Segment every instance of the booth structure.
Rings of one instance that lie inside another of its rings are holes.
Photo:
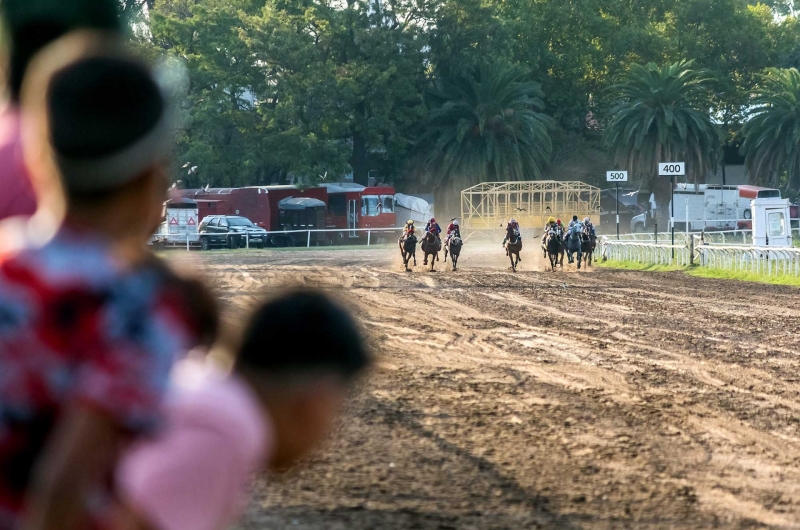
[[[493,234],[511,218],[517,219],[524,231],[540,234],[548,218],[552,216],[566,223],[576,214],[581,220],[588,216],[596,226],[600,223],[600,189],[578,181],[520,181],[516,182],[485,182],[461,191],[461,211],[462,227],[470,234]]]
[[[790,225],[790,199],[772,198],[759,198],[751,200],[753,246],[792,247],[792,237]]]

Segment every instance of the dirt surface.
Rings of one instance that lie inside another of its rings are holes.
[[[380,359],[376,368],[354,396],[336,438],[305,467],[283,477],[260,477],[241,529],[328,529],[670,528],[800,528],[800,291],[791,288],[689,278],[679,273],[639,273],[608,270],[546,272],[537,252],[525,248],[519,273],[511,273],[499,246],[481,249],[467,245],[458,271],[425,272],[421,266],[406,274],[395,250],[249,251],[173,254],[202,265],[233,316],[268,287],[298,283],[336,289],[356,310]]]

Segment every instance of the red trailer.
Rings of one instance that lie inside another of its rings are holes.
[[[351,237],[358,237],[357,229],[382,228],[394,228],[396,224],[395,203],[395,190],[391,187],[366,187],[352,183],[322,184],[328,191],[328,211],[331,222],[334,227],[349,231]]]

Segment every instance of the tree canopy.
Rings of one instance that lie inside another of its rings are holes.
[[[533,107],[523,104],[536,126],[535,141],[518,155],[525,163],[498,170],[488,163],[489,143],[483,143],[481,153],[463,152],[463,163],[475,164],[471,171],[459,166],[458,174],[494,178],[565,178],[601,175],[620,161],[621,144],[601,140],[619,114],[619,93],[608,89],[647,71],[654,73],[677,63],[692,61],[690,70],[703,72],[705,100],[682,118],[694,122],[702,112],[726,131],[723,141],[735,141],[750,114],[765,68],[800,66],[800,29],[792,1],[708,0],[385,0],[120,0],[126,12],[131,13],[138,47],[148,56],[168,55],[184,63],[189,79],[182,101],[184,124],[178,134],[177,180],[185,163],[198,167],[190,185],[240,185],[315,180],[325,173],[339,177],[351,172],[357,182],[366,183],[369,175],[408,188],[444,188],[439,179],[449,179],[455,167],[445,170],[418,154],[420,142],[444,142],[446,115],[457,109],[454,97],[466,101],[467,87],[502,84],[508,72],[525,72],[525,84],[539,83]],[[704,132],[695,139],[686,123],[686,141],[703,154],[697,177],[719,150],[707,143],[718,141]],[[505,142],[490,150],[493,161],[510,155]],[[436,105],[432,95],[448,84],[457,87]],[[485,121],[491,112],[474,107],[472,119]],[[683,121],[669,125],[681,137]],[[543,136],[540,126],[549,120],[551,125]],[[493,125],[510,126],[506,117]]]

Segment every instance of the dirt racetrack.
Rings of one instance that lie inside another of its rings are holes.
[[[356,310],[380,359],[377,367],[353,399],[336,439],[307,466],[284,477],[260,477],[241,529],[458,529],[577,528],[599,529],[800,528],[800,307],[797,289],[691,278],[678,273],[636,273],[608,270],[545,272],[532,247],[524,250],[520,273],[512,274],[499,246],[482,249],[466,245],[459,272],[403,271],[395,250],[228,251],[171,255],[201,264],[233,316],[267,287],[298,283],[335,289]]]

